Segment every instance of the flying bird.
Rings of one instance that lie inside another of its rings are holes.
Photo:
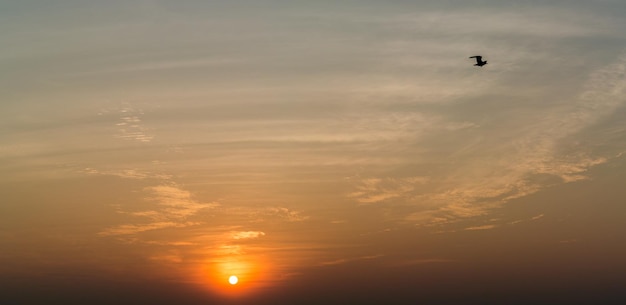
[[[468,58],[475,58],[477,63],[473,66],[477,66],[481,67],[487,64],[487,61],[482,61],[482,56],[476,55],[478,56],[472,56]]]

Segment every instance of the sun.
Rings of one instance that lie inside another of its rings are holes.
[[[231,275],[228,280],[231,285],[234,285],[238,283],[238,277],[234,275]]]

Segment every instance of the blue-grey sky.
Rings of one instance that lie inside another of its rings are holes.
[[[57,1],[0,1],[0,244],[0,282],[11,289],[9,300],[25,300],[20,291],[34,288],[30,302],[48,298],[100,300],[99,294],[119,295],[122,300],[165,300],[191,290],[199,302],[220,298],[240,302],[308,299],[312,302],[382,300],[396,295],[399,304],[456,300],[451,291],[464,300],[535,302],[547,296],[559,301],[574,297],[619,296],[624,281],[623,208],[626,141],[626,3],[619,1],[278,1]],[[68,288],[83,281],[86,291],[79,297]],[[472,55],[482,55],[489,64],[475,68]],[[520,286],[529,288],[526,298],[518,298]],[[231,274],[240,277],[237,285],[227,284]],[[405,282],[420,283],[421,290],[403,286]]]

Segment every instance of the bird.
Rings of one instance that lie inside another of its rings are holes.
[[[482,56],[478,55],[476,56],[472,56],[468,58],[475,58],[477,63],[473,66],[477,66],[481,67],[487,64],[487,61],[482,61]]]

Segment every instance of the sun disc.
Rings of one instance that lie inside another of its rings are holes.
[[[229,280],[228,280],[231,285],[234,285],[238,283],[238,277],[234,275],[233,275],[229,277]]]

